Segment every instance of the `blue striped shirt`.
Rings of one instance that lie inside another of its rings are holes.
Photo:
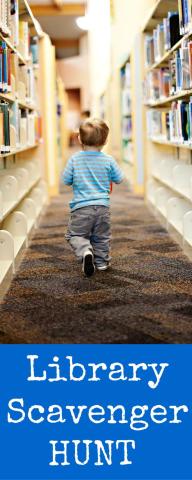
[[[62,180],[65,185],[72,185],[74,195],[70,205],[72,211],[90,205],[96,205],[109,206],[110,202],[110,186],[111,182],[117,183],[121,183],[124,177],[124,175],[118,165],[114,158],[102,152],[96,151],[80,151],[75,154],[69,159],[66,167],[62,175]]]

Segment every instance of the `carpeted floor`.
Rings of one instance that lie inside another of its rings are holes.
[[[113,235],[112,247],[113,261],[111,269],[107,272],[99,272],[91,279],[84,278],[69,246],[63,238],[66,227],[69,195],[62,195],[52,201],[45,214],[5,298],[2,304],[0,319],[0,343],[181,343],[192,343],[192,264],[147,209],[140,198],[132,196],[122,188],[116,188],[112,196],[112,213]]]

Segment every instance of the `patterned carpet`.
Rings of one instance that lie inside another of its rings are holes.
[[[107,272],[99,272],[91,279],[84,278],[69,246],[64,239],[67,220],[69,194],[61,195],[53,200],[47,210],[24,257],[19,269],[2,304],[0,319],[0,343],[7,343],[167,343],[192,343],[192,264],[182,253],[179,246],[175,244],[166,232],[157,222],[144,205],[142,200],[129,194],[124,188],[116,188],[112,196],[112,212],[113,234],[112,248],[113,260],[111,269]]]

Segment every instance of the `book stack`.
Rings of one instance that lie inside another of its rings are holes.
[[[145,101],[150,103],[158,100],[162,100],[170,95],[170,72],[168,68],[158,68],[148,73],[144,82],[144,93]]]
[[[148,111],[147,116],[147,130],[149,138],[158,140],[163,141],[169,141],[173,143],[180,144],[192,144],[192,96],[189,101],[182,101],[172,102],[171,108],[163,111],[161,110],[152,110]]]
[[[127,88],[122,91],[122,114],[123,116],[127,116],[131,115],[132,106],[131,97],[131,92],[130,88]]]
[[[129,61],[121,71],[121,77],[122,93],[122,97],[121,95],[122,101],[122,115],[123,117],[130,116],[131,114],[132,107],[131,104],[131,73],[130,64]]]
[[[1,154],[6,154],[19,149],[36,144],[41,138],[41,119],[38,113],[34,111],[29,112],[28,110],[20,107],[17,100],[11,104],[3,101],[0,102],[0,150]]]
[[[38,143],[42,141],[42,118],[39,112],[36,112],[35,121],[35,142]]]
[[[177,12],[169,12],[167,17],[154,29],[152,35],[147,35],[145,39],[145,61],[146,67],[152,66],[155,62],[159,62],[165,53],[173,47],[181,38],[180,28],[179,15]]]
[[[11,42],[15,48],[17,48],[19,44],[19,14],[18,1],[16,0],[11,0],[10,3],[11,3],[10,16],[10,24],[11,38]]]
[[[192,98],[189,102],[183,101],[173,102],[169,113],[170,135],[170,141],[181,144],[186,143],[184,142],[191,143],[192,141]]]
[[[30,40],[30,52],[32,60],[33,65],[38,65],[39,59],[39,47],[38,38],[36,36],[32,36]]]
[[[122,122],[122,139],[127,141],[131,141],[132,139],[132,118],[130,117],[126,118],[124,118]]]
[[[35,96],[35,82],[33,66],[29,64],[28,65],[24,65],[19,67],[18,77],[19,79],[19,88],[18,86],[19,94],[19,98],[20,98],[25,102],[32,104],[34,104],[36,99]]]
[[[19,21],[19,44],[18,49],[20,53],[27,62],[29,60],[30,46],[30,38],[28,22],[24,21]]]
[[[178,0],[179,12],[179,17],[180,31],[181,35],[183,35],[191,30],[192,26],[192,0]]]
[[[37,133],[37,120],[38,116],[37,112],[33,111],[29,112],[28,110],[20,108],[18,108],[19,124],[19,148],[24,148],[27,146],[31,146],[35,144],[39,139]]]
[[[0,145],[1,153],[5,153],[5,154],[10,152],[10,125],[9,108],[9,104],[5,102],[0,102]]]
[[[4,37],[11,37],[11,41],[15,48],[18,44],[18,29],[19,21],[18,4],[18,0],[1,0],[0,3],[0,30]]]
[[[167,97],[177,94],[182,91],[192,89],[192,41],[183,41],[181,47],[176,50],[172,55],[169,62],[169,67],[165,68],[156,68],[148,73],[144,82],[144,93],[146,102],[152,102],[162,100]]]
[[[182,45],[173,55],[170,61],[170,94],[173,95],[183,90],[190,89],[192,86],[192,41],[183,41]]]
[[[10,0],[1,0],[0,5],[0,29],[4,36],[10,36],[11,32],[9,27],[10,21],[11,9],[11,5]]]
[[[147,130],[148,138],[152,139],[153,140],[157,140],[163,142],[171,141],[170,136],[170,118],[169,111],[153,110],[151,110],[147,112]]]
[[[130,162],[132,158],[132,144],[131,146],[132,140],[132,110],[131,87],[131,67],[130,62],[127,62],[121,70],[121,88],[122,86],[121,95],[121,111],[122,117],[121,126],[122,148],[123,160],[126,162]]]
[[[4,41],[0,40],[0,92],[5,92],[3,93],[10,92],[11,90],[11,52],[7,47],[6,43]]]

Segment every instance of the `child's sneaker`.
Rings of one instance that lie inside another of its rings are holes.
[[[110,264],[106,264],[102,265],[98,265],[97,267],[97,270],[101,271],[105,271],[108,270],[109,266],[110,268]]]
[[[89,250],[88,250],[84,253],[83,260],[83,267],[82,269],[84,273],[87,277],[91,277],[94,274],[95,270],[94,260],[93,253]]]

